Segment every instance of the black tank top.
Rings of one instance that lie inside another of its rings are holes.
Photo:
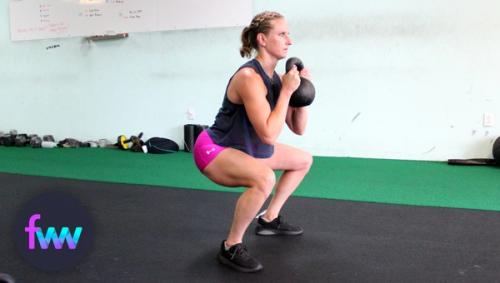
[[[256,133],[255,130],[248,117],[243,104],[234,104],[228,99],[227,92],[229,84],[234,76],[233,74],[228,83],[222,105],[215,119],[214,123],[207,131],[210,136],[215,143],[222,146],[235,148],[257,158],[268,158],[273,154],[275,146],[263,143]],[[241,66],[238,70],[248,67],[253,68],[261,77],[268,91],[266,98],[272,110],[274,109],[277,100],[281,89],[281,81],[279,75],[274,71],[272,79],[266,74],[261,65],[255,58]]]

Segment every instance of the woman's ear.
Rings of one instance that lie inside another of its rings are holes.
[[[258,33],[256,38],[257,40],[258,46],[261,47],[265,47],[266,45],[267,38],[266,37],[264,33]]]

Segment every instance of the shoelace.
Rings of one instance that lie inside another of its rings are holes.
[[[248,252],[246,246],[244,245],[240,245],[236,246],[234,251],[231,256],[231,260],[233,260],[236,255],[240,255],[242,257],[246,259],[249,258]]]
[[[282,221],[283,223],[282,217],[281,215],[277,215],[279,216],[274,220],[270,222],[267,222],[269,224],[274,225],[270,223],[276,223],[276,228],[273,229],[280,229],[281,225]],[[265,220],[263,221],[266,222]]]
[[[294,229],[294,227],[286,222],[280,214],[277,218],[277,229],[281,229],[282,228],[286,230],[290,230]]]

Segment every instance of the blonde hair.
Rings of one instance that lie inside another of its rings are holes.
[[[257,35],[261,33],[267,34],[272,27],[271,22],[273,20],[283,18],[283,16],[276,12],[266,11],[256,15],[252,20],[249,26],[244,28],[241,34],[241,38],[242,46],[240,49],[240,55],[243,57],[252,57],[252,50],[258,50]]]

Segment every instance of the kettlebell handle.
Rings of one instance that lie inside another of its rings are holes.
[[[295,57],[291,57],[286,61],[286,65],[285,68],[287,73],[292,69],[293,65],[297,66],[297,69],[299,72],[303,70],[304,69],[304,65],[302,61],[299,58]]]

